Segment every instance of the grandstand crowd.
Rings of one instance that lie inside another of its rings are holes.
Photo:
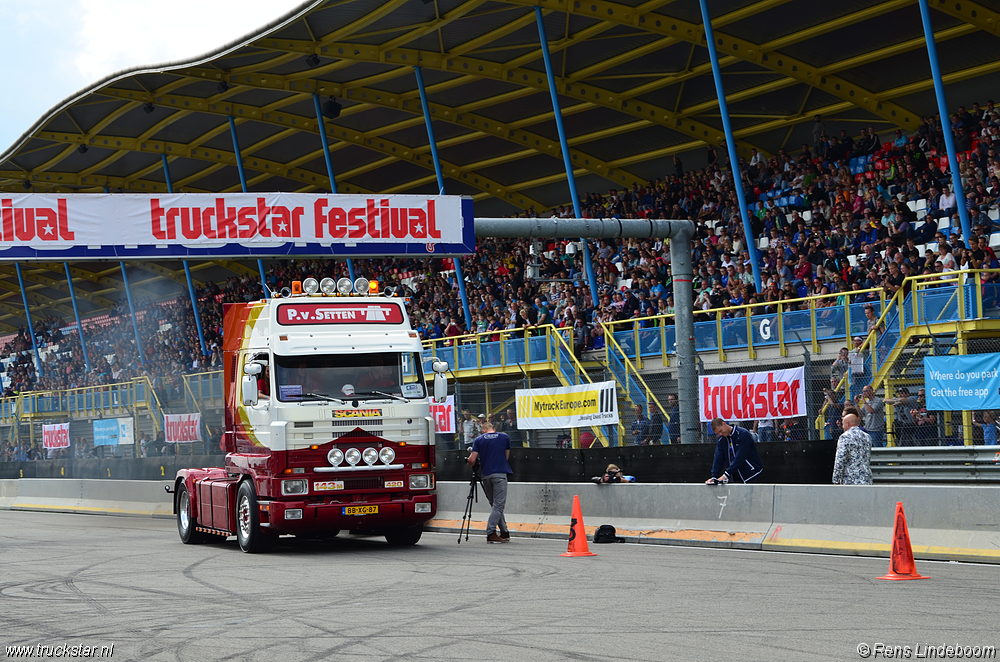
[[[959,107],[948,123],[959,151],[958,164],[971,218],[973,248],[964,247],[939,117],[924,118],[914,135],[881,135],[870,125],[853,136],[850,125],[830,127],[817,115],[813,124],[813,143],[766,158],[755,151],[741,162],[742,184],[752,208],[751,227],[758,253],[763,289],[757,291],[734,186],[722,149],[707,147],[707,168],[688,171],[675,155],[672,174],[625,189],[586,194],[581,201],[585,217],[691,219],[698,229],[692,245],[696,315],[727,307],[726,316],[745,316],[744,303],[795,310],[809,306],[804,297],[833,294],[814,305],[826,306],[879,300],[878,289],[894,295],[907,276],[998,265],[991,234],[1000,216],[1000,112],[991,100],[986,106]],[[604,347],[602,323],[635,319],[641,327],[670,322],[674,311],[669,254],[665,240],[599,240],[591,243],[599,304],[593,305],[580,244],[552,239],[539,246],[528,240],[479,239],[476,254],[460,258],[473,321],[467,328],[451,259],[406,258],[355,260],[355,272],[389,285],[405,285],[412,296],[409,314],[423,339],[445,338],[473,332],[531,331],[533,326],[550,324],[573,329],[578,352]],[[260,299],[262,289],[256,276],[245,275],[202,287],[197,293],[207,355],[203,355],[188,298],[140,304],[141,359],[128,312],[88,326],[85,331],[92,371],[86,372],[77,334],[56,318],[35,321],[36,338],[44,354],[42,377],[35,370],[31,339],[24,327],[3,346],[1,358],[7,363],[4,394],[107,384],[147,375],[161,394],[179,393],[183,374],[219,368],[223,303]],[[269,288],[276,291],[306,277],[347,276],[346,264],[326,259],[275,263],[266,274]],[[572,206],[553,208],[551,215],[573,217]]]

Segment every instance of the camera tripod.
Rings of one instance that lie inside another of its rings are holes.
[[[458,537],[458,545],[462,540],[462,535],[464,530],[466,542],[468,541],[471,526],[472,510],[472,506],[474,501],[478,504],[478,486],[480,479],[480,462],[477,460],[473,468],[473,475],[470,484],[470,489]]]

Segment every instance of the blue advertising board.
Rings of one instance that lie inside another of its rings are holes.
[[[924,372],[927,410],[940,411],[980,410],[997,408],[1000,398],[1000,353],[958,356],[924,357]]]

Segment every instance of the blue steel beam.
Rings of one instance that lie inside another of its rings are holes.
[[[145,366],[142,346],[134,307],[129,285],[125,263],[123,260],[120,264],[126,294],[130,312],[140,365]]]
[[[337,185],[332,164],[325,124],[318,95],[314,93],[312,96],[323,150],[328,177],[332,194],[338,194]],[[348,258],[346,261],[351,281],[355,281],[355,273],[352,259]]]
[[[971,248],[972,235],[966,200],[958,167],[957,155],[950,125],[950,115],[948,110],[930,14],[927,0],[918,0],[934,87],[948,158],[949,168],[952,180],[952,189],[955,196],[963,235],[967,247]]]
[[[445,195],[445,187],[443,173],[440,162],[425,88],[420,67],[415,65],[414,70],[423,113],[434,167],[440,195]],[[453,261],[456,273],[456,277],[466,325],[466,331],[471,333],[475,331],[465,287],[464,278],[459,257],[454,257]]]
[[[739,165],[735,139],[733,135],[714,36],[706,0],[699,0],[706,38],[726,141],[734,187],[736,191],[744,230],[744,237],[751,263],[753,275],[757,292],[762,292],[762,283],[755,236],[752,230],[742,177],[742,171]]]
[[[20,264],[15,262],[16,271],[23,301],[28,328],[36,360],[37,372],[39,378],[43,377],[43,369],[33,328],[33,324],[22,276]]]
[[[559,140],[572,201],[576,218],[583,218],[569,149],[561,113],[546,32],[544,26],[542,9],[535,5],[535,13],[541,48]],[[582,239],[584,250],[584,258],[592,304],[596,308],[599,304],[599,296],[588,239]]]
[[[198,304],[194,289],[188,261],[184,259],[183,264],[185,273],[195,321],[203,356],[208,355],[198,309]],[[173,193],[172,181],[166,155],[162,153],[161,157],[163,170],[168,193]]]
[[[77,301],[75,295],[75,291],[68,262],[64,262],[64,267],[67,279],[68,286],[75,318],[76,319],[78,335],[80,342],[85,365],[85,370],[89,373],[91,369],[89,361],[89,357],[86,346],[83,329],[78,309]]]
[[[231,136],[242,192],[248,193],[247,185],[238,138],[234,117],[230,116],[228,118]],[[270,296],[266,282],[266,278],[262,260],[257,259],[264,298],[269,298]]]

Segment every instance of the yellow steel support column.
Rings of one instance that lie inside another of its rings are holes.
[[[851,318],[850,297],[846,296],[844,305],[845,309],[845,323],[846,347],[850,348],[852,345]]]
[[[722,328],[722,315],[721,311],[716,311],[716,323],[717,341],[719,361],[724,363],[726,360],[726,356],[724,352]]]
[[[482,369],[481,350],[481,335],[477,334],[475,337],[476,355],[477,369]]]
[[[983,319],[983,313],[982,278],[981,280],[982,273],[977,270],[974,277],[976,296],[976,315],[977,319]]]
[[[972,430],[973,412],[969,410],[962,410],[962,433],[964,445],[969,446],[974,444]],[[960,322],[958,326],[958,330],[956,335],[959,354],[963,356],[967,354],[967,338]]]
[[[666,342],[666,318],[664,317],[660,319],[659,329],[660,327],[661,351],[661,362],[664,367],[668,366],[669,362],[667,357]]]
[[[777,305],[778,329],[780,356],[785,357],[788,355],[787,348],[784,341],[783,326],[783,304],[779,302]]]
[[[752,310],[748,307],[746,310],[746,320],[747,342],[748,355],[750,360],[756,360],[756,353],[753,346],[752,332],[753,328],[752,321]]]
[[[642,363],[639,339],[639,322],[633,322],[633,339],[635,351],[635,363],[638,369],[643,368]]]
[[[812,353],[816,354],[820,353],[820,347],[816,336],[817,332],[815,304],[815,299],[809,299],[809,310],[812,344]]]

